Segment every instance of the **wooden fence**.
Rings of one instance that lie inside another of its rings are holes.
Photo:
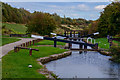
[[[35,45],[35,43],[39,43],[37,42],[41,41],[41,39],[35,39],[37,40],[28,41],[30,42],[23,43],[14,47],[14,52],[17,52],[21,49],[25,49],[29,50],[29,54],[31,57],[32,53],[32,50],[39,51],[38,49],[28,48],[28,46]]]

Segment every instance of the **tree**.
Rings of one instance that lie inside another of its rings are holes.
[[[37,33],[41,35],[49,35],[51,31],[52,32],[54,32],[52,31],[56,29],[56,25],[54,19],[53,21],[53,17],[52,19],[51,16],[40,12],[36,12],[34,13],[33,14],[33,18],[26,26],[28,27],[27,31],[31,33]]]
[[[110,4],[105,8],[104,7],[104,11],[102,12],[100,17],[98,21],[98,31],[100,32],[101,36],[112,35],[113,36],[117,34],[120,34],[120,2],[113,2]]]

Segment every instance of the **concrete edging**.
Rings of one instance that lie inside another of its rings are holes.
[[[45,75],[46,77],[46,78],[54,80],[56,80],[57,77],[56,76],[53,72],[49,71],[48,70],[44,64],[54,60],[60,59],[68,56],[71,55],[72,52],[70,51],[68,51],[58,54],[51,55],[47,57],[44,57],[37,59],[39,65],[40,64],[43,68],[38,70],[39,73]],[[54,76],[53,77],[53,75],[54,75]]]

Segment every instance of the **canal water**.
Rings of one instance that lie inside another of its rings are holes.
[[[115,63],[111,61],[109,61],[109,58],[111,57],[102,55],[98,52],[92,51],[88,51],[86,52],[82,51],[81,53],[78,51],[72,51],[72,55],[69,56],[65,58],[60,59],[53,61],[50,62],[45,64],[48,70],[51,71],[58,76],[58,78],[119,78],[120,80],[120,64]],[[73,48],[78,48],[78,45],[74,44],[72,44]],[[88,48],[90,48],[89,46]],[[111,80],[113,79],[109,79]]]

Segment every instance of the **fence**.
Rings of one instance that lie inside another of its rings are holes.
[[[29,54],[31,57],[32,53],[32,50],[39,51],[38,49],[28,48],[27,47],[32,45],[36,45],[34,44],[38,42],[42,40],[40,39],[35,39],[37,40],[28,41],[30,42],[23,43],[14,47],[14,52],[17,52],[21,49],[25,49],[29,50]]]

